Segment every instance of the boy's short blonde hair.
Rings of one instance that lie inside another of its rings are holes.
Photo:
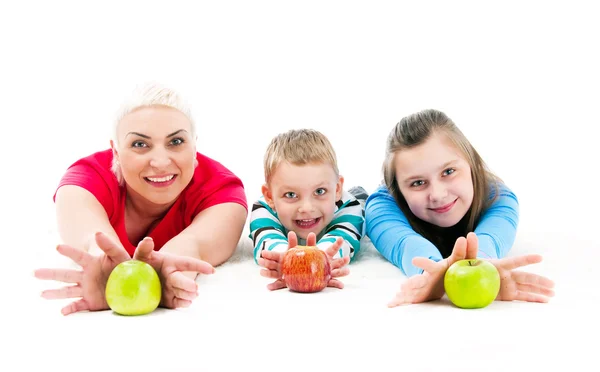
[[[264,162],[265,182],[268,184],[277,166],[284,160],[294,165],[304,165],[312,163],[326,163],[331,165],[335,172],[336,176],[339,176],[336,154],[330,142],[327,137],[318,131],[311,129],[298,129],[289,131],[280,134],[273,138],[267,148],[264,158]]]

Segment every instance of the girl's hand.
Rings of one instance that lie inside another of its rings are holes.
[[[437,262],[427,258],[421,257],[415,257],[412,262],[416,266],[424,270],[422,274],[412,276],[402,283],[400,291],[396,295],[394,299],[388,304],[388,307],[394,307],[405,304],[410,304],[419,303],[441,299],[445,293],[444,284],[444,276],[448,268],[454,263],[460,260],[476,258],[478,249],[478,240],[475,233],[470,232],[466,238],[460,236],[456,242],[451,255],[447,258]]]
[[[59,253],[69,258],[82,267],[82,270],[66,269],[50,269],[44,268],[36,270],[34,274],[38,279],[58,281],[75,284],[58,289],[47,290],[42,292],[42,297],[50,299],[81,298],[66,306],[60,311],[65,315],[85,310],[92,311],[105,310],[109,309],[105,296],[106,283],[111,272],[118,264],[131,258],[125,249],[111,240],[108,236],[103,233],[97,232],[95,236],[96,245],[106,254],[95,256],[76,248],[63,244],[58,245],[57,249]]]
[[[201,274],[211,274],[215,272],[214,267],[207,262],[191,257],[175,255],[158,251],[154,251],[154,243],[151,237],[145,237],[138,245],[134,255],[134,259],[146,262],[152,266],[158,274],[161,281],[162,291],[160,306],[171,309],[190,306],[192,301],[197,297],[198,286],[195,280],[187,276],[182,272],[195,272]]]
[[[496,300],[507,301],[514,301],[512,300],[531,302],[540,302],[545,303],[549,301],[549,297],[554,297],[554,282],[547,278],[535,274],[519,271],[512,271],[516,268],[541,262],[543,258],[539,255],[526,255],[524,256],[512,257],[500,259],[489,260],[498,270],[501,280],[500,290]]]

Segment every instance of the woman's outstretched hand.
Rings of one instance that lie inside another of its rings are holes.
[[[51,299],[80,298],[61,309],[63,315],[84,311],[96,311],[109,309],[105,296],[106,283],[111,272],[120,263],[130,259],[129,255],[125,249],[111,240],[105,233],[95,233],[95,241],[98,246],[105,254],[96,256],[76,248],[63,244],[57,245],[57,251],[77,263],[83,269],[52,269],[44,268],[36,270],[34,274],[38,279],[47,280],[52,280],[74,284],[58,289],[46,290],[42,292],[42,298]]]
[[[211,274],[215,272],[214,267],[207,262],[191,257],[175,255],[154,250],[154,241],[149,237],[145,237],[138,245],[134,254],[134,259],[148,263],[155,269],[161,281],[162,291],[160,306],[171,309],[190,306],[192,301],[197,297],[198,286],[195,280],[187,276],[182,272],[195,272],[199,274]]]

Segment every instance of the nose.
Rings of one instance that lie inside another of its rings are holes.
[[[314,207],[310,200],[310,198],[307,198],[300,202],[299,210],[298,208],[299,213],[301,213],[312,212]]]
[[[446,188],[442,183],[436,182],[432,182],[430,185],[430,192],[429,197],[431,202],[435,203],[441,201],[445,199],[448,193]]]
[[[167,151],[163,149],[159,148],[155,148],[151,155],[150,162],[150,166],[157,169],[163,169],[167,167],[171,164],[171,159]]]

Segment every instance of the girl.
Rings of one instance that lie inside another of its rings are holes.
[[[553,282],[537,275],[511,271],[515,268],[542,261],[539,255],[505,258],[515,239],[519,215],[518,200],[511,190],[489,170],[477,152],[462,133],[444,113],[434,110],[425,110],[403,118],[394,128],[388,138],[383,170],[385,184],[377,189],[368,199],[366,205],[366,230],[376,249],[410,278],[404,282],[400,292],[389,306],[435,300],[444,296],[443,276],[450,265],[460,259],[480,257],[491,260],[499,270],[503,281],[498,299],[546,302],[548,296],[553,296]]]

